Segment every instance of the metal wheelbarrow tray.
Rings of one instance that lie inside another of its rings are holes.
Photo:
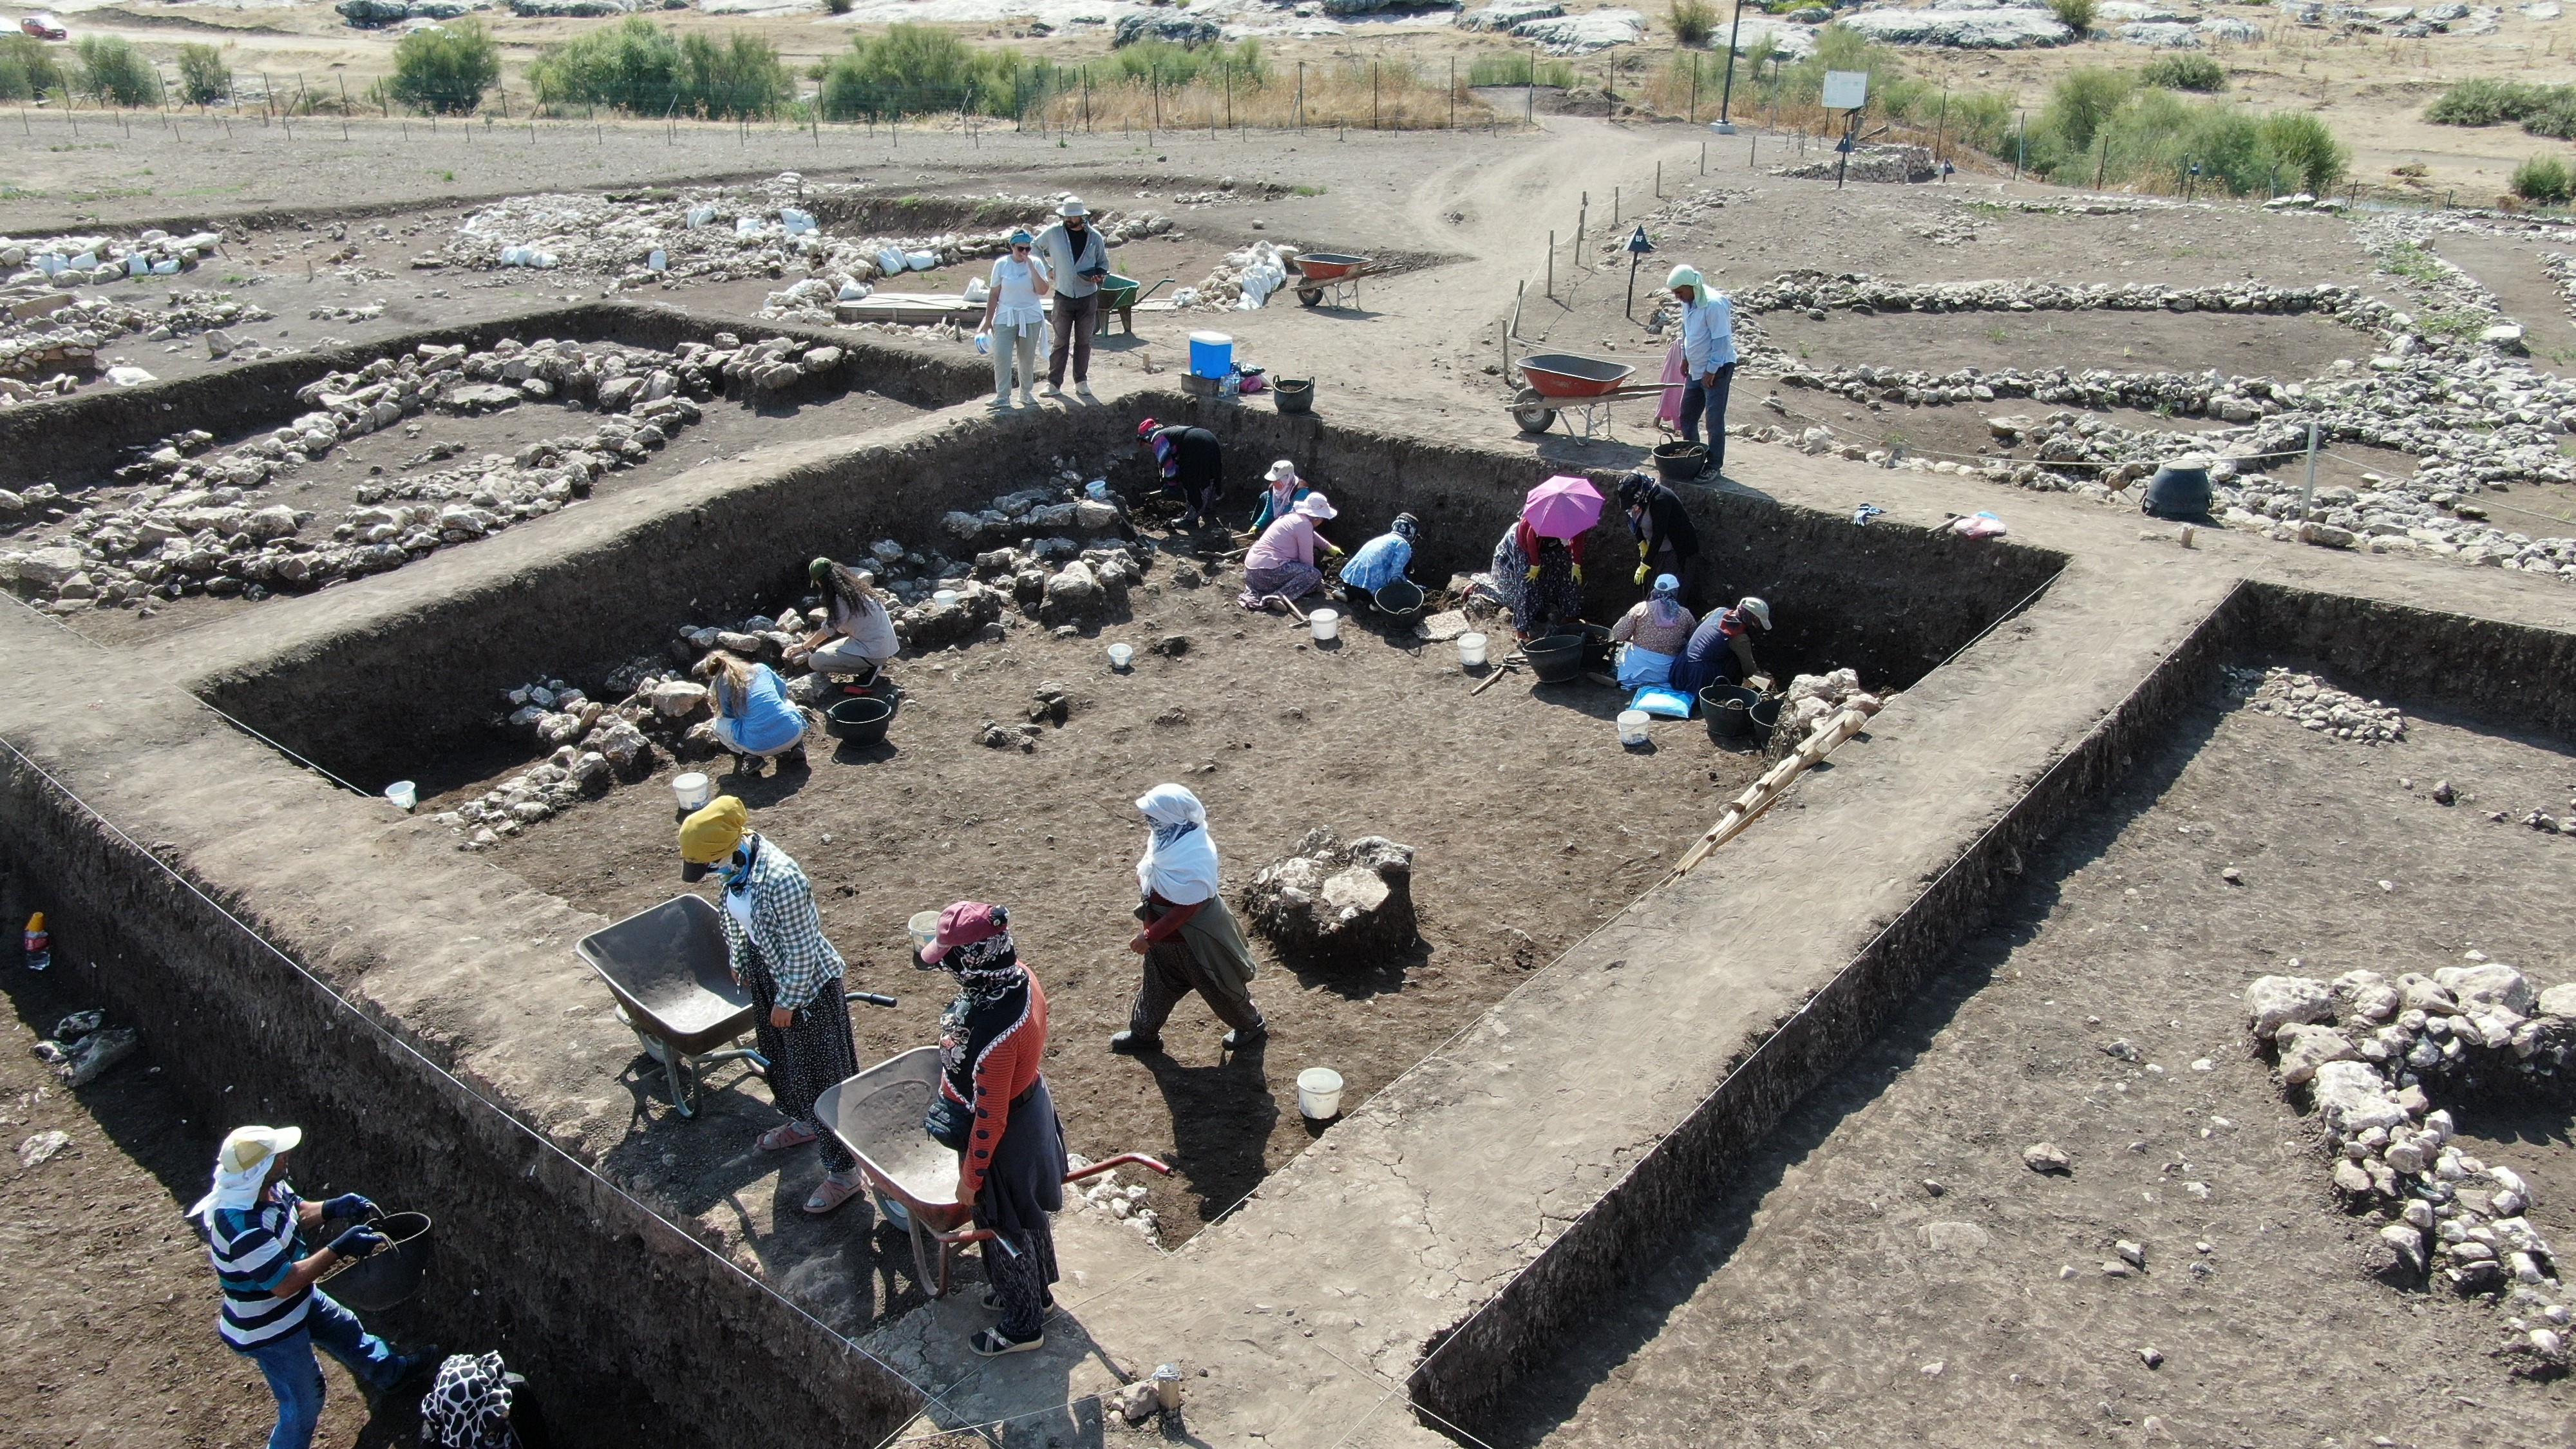
[[[683,1116],[695,1116],[700,1083],[708,1066],[743,1059],[765,1074],[769,1064],[756,1050],[730,1045],[755,1026],[755,1007],[748,991],[733,981],[728,968],[728,954],[717,908],[694,894],[676,896],[578,940],[574,950],[609,986],[619,1004],[619,1015],[666,1072],[674,1104]]]
[[[956,1201],[961,1179],[959,1155],[927,1135],[926,1116],[940,1079],[939,1047],[926,1046],[903,1052],[828,1088],[817,1097],[816,1119],[852,1152],[883,1216],[906,1227],[914,1250],[919,1285],[933,1299],[946,1296],[951,1258],[958,1247],[995,1237],[991,1231],[971,1226],[972,1205]],[[1169,1167],[1148,1155],[1122,1154],[1067,1174],[1067,1184],[1131,1163],[1168,1176]]]
[[[1356,305],[1358,280],[1375,271],[1374,259],[1355,255],[1316,252],[1299,254],[1294,261],[1300,278],[1295,287],[1301,305],[1312,308],[1322,304],[1329,287],[1336,306]]]
[[[1578,408],[1584,415],[1583,438],[1593,437],[1596,411],[1615,399],[1659,394],[1664,390],[1662,384],[1628,384],[1636,365],[1569,354],[1534,354],[1516,363],[1524,381],[1510,408],[1515,421],[1525,432],[1543,433],[1555,424],[1561,407]]]
[[[1098,288],[1099,305],[1095,320],[1095,333],[1105,336],[1111,312],[1117,313],[1127,335],[1133,336],[1133,312],[1138,304],[1166,286],[1172,285],[1176,279],[1167,277],[1147,288],[1137,279],[1112,272],[1101,279]]]

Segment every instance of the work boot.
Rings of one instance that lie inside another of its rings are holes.
[[[1259,1045],[1266,1041],[1269,1034],[1265,1023],[1247,1030],[1229,1030],[1222,1039],[1223,1048],[1230,1051],[1239,1050]]]
[[[777,771],[782,774],[790,770],[805,771],[809,769],[806,749],[801,745],[793,749],[783,752],[776,757]]]
[[[1118,1031],[1110,1039],[1109,1046],[1112,1051],[1119,1054],[1136,1055],[1162,1051],[1162,1042],[1158,1036],[1141,1036],[1132,1029]]]

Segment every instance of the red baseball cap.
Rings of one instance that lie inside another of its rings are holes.
[[[953,948],[989,939],[1004,933],[1007,928],[1007,911],[1003,907],[975,901],[962,901],[949,905],[940,915],[937,935],[932,944],[921,952],[924,962],[937,963]]]

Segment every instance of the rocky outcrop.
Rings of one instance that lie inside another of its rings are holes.
[[[1414,849],[1379,836],[1366,836],[1344,845],[1333,831],[1320,828],[1309,832],[1287,857],[1259,872],[1241,894],[1247,920],[1282,951],[1303,958],[1353,965],[1377,965],[1410,947],[1419,936],[1410,886]]]

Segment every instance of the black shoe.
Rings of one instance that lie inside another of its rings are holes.
[[[806,751],[803,746],[783,753],[776,757],[777,770],[780,774],[790,770],[803,771],[810,769]]]
[[[976,1331],[970,1338],[969,1346],[978,1355],[988,1357],[1007,1355],[1036,1350],[1044,1346],[1044,1334],[1025,1340],[1012,1340],[993,1327]]]
[[[1163,1046],[1158,1036],[1140,1036],[1131,1029],[1117,1032],[1110,1038],[1109,1047],[1115,1053],[1134,1055],[1160,1051]]]
[[[980,1299],[981,1306],[988,1311],[1000,1312],[1002,1308],[998,1293],[989,1289]],[[1056,1304],[1050,1292],[1042,1295],[1042,1312],[1052,1314],[1056,1309]]]
[[[1259,1045],[1266,1041],[1269,1034],[1265,1024],[1249,1030],[1229,1030],[1222,1039],[1223,1048],[1230,1051]]]

